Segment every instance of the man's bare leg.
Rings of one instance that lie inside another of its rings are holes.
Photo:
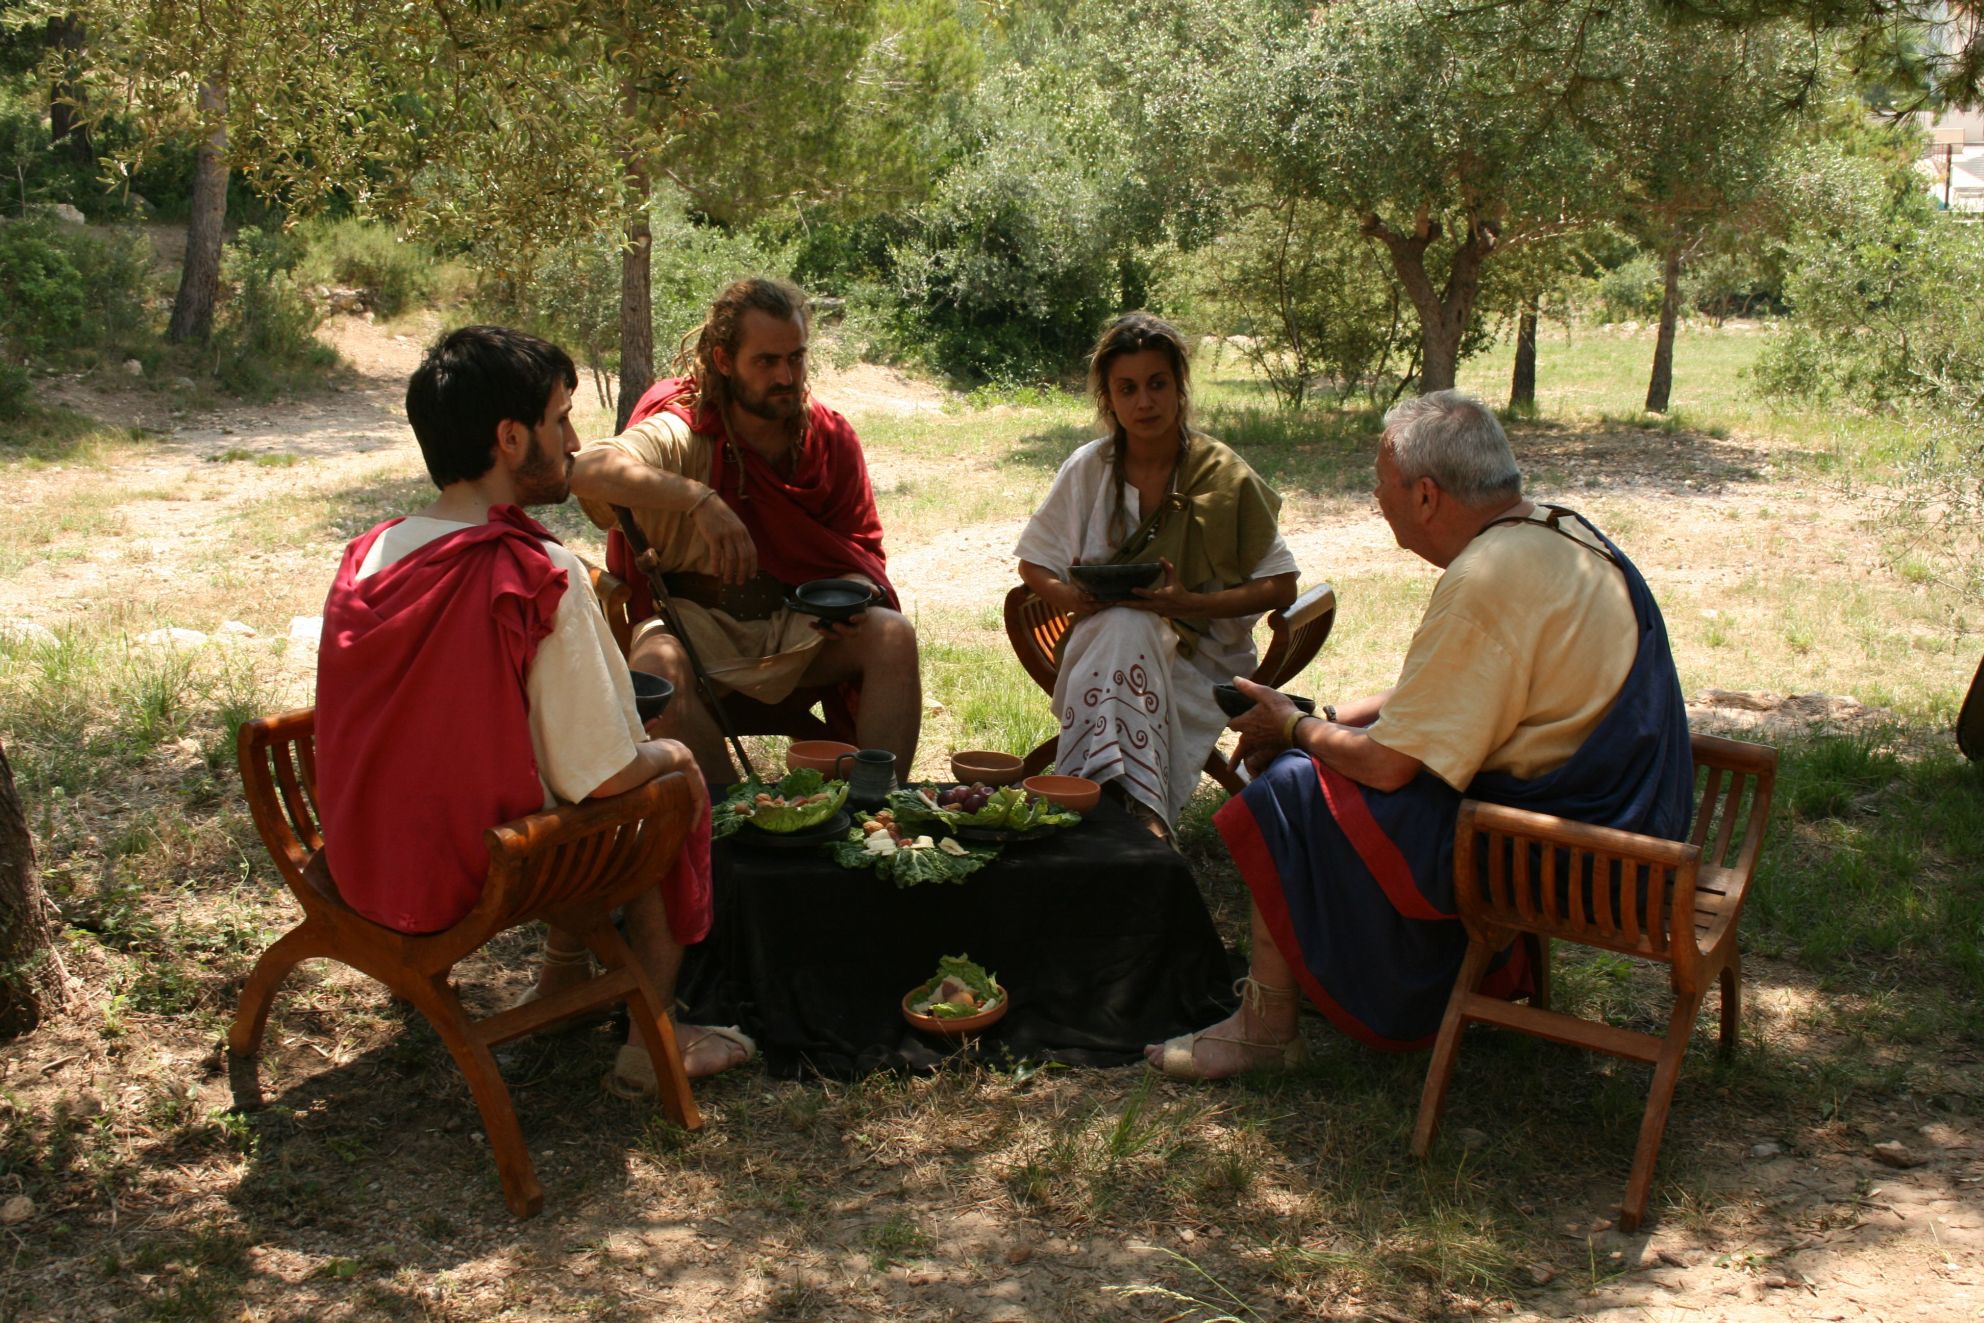
[[[674,685],[675,691],[656,728],[659,735],[677,740],[688,747],[706,781],[722,787],[733,783],[739,778],[719,726],[703,702],[685,652],[678,640],[663,630],[651,630],[634,643],[629,663],[631,668],[664,677]]]
[[[909,620],[896,611],[878,607],[866,610],[859,628],[826,640],[804,677],[805,684],[859,683],[862,693],[856,724],[856,738],[862,747],[886,749],[896,755],[899,780],[908,780],[913,766],[923,709],[915,631]]]
[[[1192,1051],[1200,1078],[1219,1079],[1280,1062],[1279,1047],[1298,1038],[1299,991],[1294,971],[1275,944],[1258,907],[1249,904],[1252,936],[1249,976],[1261,989],[1260,996],[1244,995],[1239,1010],[1226,1019],[1201,1031]],[[1162,1065],[1165,1045],[1153,1044],[1145,1047],[1145,1058],[1153,1065]]]
[[[658,889],[643,893],[625,906],[625,918],[634,955],[645,965],[660,995],[671,1007],[685,951],[669,930],[664,902]],[[711,1032],[707,1027],[678,1023],[678,1042],[689,1079],[706,1077],[746,1062],[751,1053],[733,1040]],[[644,1047],[637,1028],[630,1026],[627,1045],[631,1047]]]

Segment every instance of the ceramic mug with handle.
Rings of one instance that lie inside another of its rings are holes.
[[[835,776],[848,780],[850,802],[861,805],[879,805],[896,785],[895,756],[891,751],[876,749],[864,749],[851,753],[840,754],[834,761]]]

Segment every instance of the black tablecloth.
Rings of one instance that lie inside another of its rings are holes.
[[[796,853],[725,841],[715,846],[715,923],[709,939],[689,951],[679,988],[686,1018],[702,1023],[739,1023],[756,1038],[773,1075],[853,1077],[877,1069],[928,1069],[954,1046],[910,1029],[899,1013],[901,995],[929,978],[942,955],[965,954],[997,975],[1012,997],[1009,1013],[971,1048],[996,1062],[1006,1056],[1087,1066],[1138,1062],[1142,1045],[1209,1024],[1231,1009],[1229,965],[1186,863],[1107,801],[1077,826],[1032,842],[1008,844],[997,859],[960,884],[924,884],[901,890],[867,870],[842,869],[825,849]]]

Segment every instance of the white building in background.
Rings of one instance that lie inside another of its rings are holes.
[[[1984,213],[1984,112],[1959,112],[1951,111],[1934,118],[1929,123],[1930,146],[1916,167],[1927,177],[1927,187],[1938,204],[1957,212]]]

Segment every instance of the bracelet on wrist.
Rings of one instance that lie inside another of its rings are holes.
[[[705,490],[687,509],[685,513],[692,514],[704,504],[717,495],[716,489],[712,486],[706,486]]]
[[[1312,718],[1313,714],[1303,712],[1297,709],[1285,719],[1283,727],[1284,744],[1293,748],[1295,741],[1295,733],[1301,721]]]

